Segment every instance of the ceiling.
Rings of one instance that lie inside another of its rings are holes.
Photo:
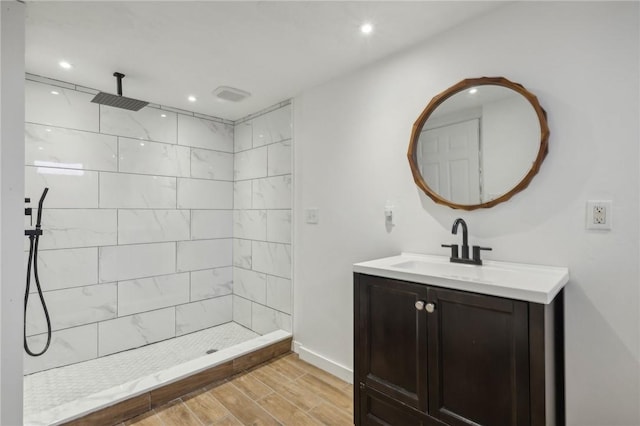
[[[26,72],[69,82],[112,93],[116,92],[115,70],[124,74],[123,91],[125,96],[232,120],[236,120],[279,102],[294,97],[304,90],[404,49],[498,6],[505,2],[461,1],[208,1],[104,1],[26,1]],[[218,99],[211,92],[219,86],[231,86],[251,93],[250,97],[238,103]],[[358,29],[364,21],[374,24],[374,31],[366,36]],[[70,70],[62,69],[58,64],[63,59],[74,65]],[[188,102],[187,95],[197,96],[197,102]]]

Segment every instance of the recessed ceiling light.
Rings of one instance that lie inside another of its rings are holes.
[[[52,90],[50,93],[54,95],[58,95],[59,93],[58,91]]]
[[[189,95],[188,97],[188,101],[192,102],[196,102],[197,98],[194,96],[193,95]]]
[[[365,23],[360,26],[360,31],[364,34],[368,34],[372,33],[373,29],[373,25],[370,23]]]
[[[71,69],[72,67],[72,66],[69,62],[65,61],[60,61],[59,64],[60,67],[64,69]]]
[[[166,118],[168,116],[165,114],[161,114],[162,119],[163,118]]]
[[[478,89],[476,88],[472,88],[469,90],[469,94],[473,94],[477,93]]]

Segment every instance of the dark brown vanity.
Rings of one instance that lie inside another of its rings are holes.
[[[515,292],[504,297],[472,291],[474,276],[485,278],[476,266],[450,264],[452,273],[422,273],[413,266],[403,269],[410,263],[404,255],[391,258],[380,269],[387,269],[379,276],[377,272],[367,273],[380,265],[373,265],[386,259],[356,264],[354,268],[354,419],[356,425],[436,425],[539,426],[564,424],[563,287],[568,279],[566,268],[552,268],[559,273],[551,279],[554,283],[544,297],[532,296],[533,301],[517,299],[527,293],[514,282]],[[435,271],[446,264],[431,261],[437,256],[433,256],[424,263]],[[547,279],[552,276],[531,276],[522,279],[531,286],[537,278]],[[492,293],[491,286],[479,286],[479,291]],[[415,275],[420,282],[396,278]],[[501,262],[487,262],[490,269]],[[460,276],[469,270],[469,277]]]

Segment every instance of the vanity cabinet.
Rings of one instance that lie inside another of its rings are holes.
[[[562,291],[549,305],[493,296],[359,273],[354,273],[355,318],[354,413],[355,425],[494,425],[498,426],[551,425],[564,423],[563,387],[562,318]]]

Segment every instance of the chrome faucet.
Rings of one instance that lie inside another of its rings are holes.
[[[452,228],[452,234],[456,235],[459,226],[462,226],[462,257],[458,256],[458,244],[452,244],[448,245],[442,244],[442,247],[451,248],[451,252],[450,261],[456,263],[462,263],[478,265],[482,265],[482,261],[480,257],[480,251],[483,250],[491,251],[492,249],[487,247],[473,246],[472,251],[473,256],[469,259],[468,232],[468,228],[466,222],[461,218],[457,218],[454,222]]]

